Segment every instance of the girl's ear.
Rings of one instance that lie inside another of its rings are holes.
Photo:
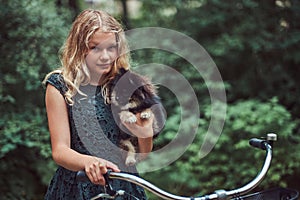
[[[88,47],[86,50],[85,49],[83,53],[84,55],[85,58],[87,56],[89,52]]]

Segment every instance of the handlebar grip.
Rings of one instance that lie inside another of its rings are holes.
[[[263,150],[266,150],[266,146],[265,145],[266,141],[264,140],[259,139],[255,138],[251,139],[250,138],[249,144],[254,147],[257,148],[259,148]]]
[[[85,172],[86,171],[78,171],[76,175],[76,180],[82,182],[90,181],[88,177]]]
[[[116,192],[112,187],[109,182],[109,175],[111,171],[112,170],[108,170],[106,174],[103,174],[104,178],[106,183],[105,184],[106,191],[109,195],[113,196],[117,193]],[[76,180],[80,182],[85,182],[90,181],[88,177],[85,172],[86,171],[78,171],[76,175]]]

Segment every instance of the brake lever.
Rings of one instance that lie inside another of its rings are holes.
[[[100,193],[102,194],[99,194],[91,198],[90,200],[96,200],[100,198],[110,199],[114,199],[115,197],[105,193]]]
[[[113,199],[114,199],[118,196],[122,196],[126,193],[125,192],[124,190],[118,190],[114,196],[109,195],[111,194],[103,193],[99,194],[91,198],[90,200],[96,200],[100,198]]]
[[[110,195],[111,196],[115,196],[117,192],[113,189],[110,183],[109,174],[113,171],[109,169],[108,169],[106,174],[103,175],[105,180],[105,187],[106,193]]]

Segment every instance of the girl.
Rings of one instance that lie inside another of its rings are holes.
[[[59,166],[48,188],[45,199],[49,200],[68,199],[88,199],[102,192],[105,181],[103,176],[108,168],[116,172],[122,171],[135,172],[135,166],[126,166],[121,151],[117,150],[119,128],[115,122],[110,106],[106,101],[109,96],[109,92],[106,86],[115,76],[121,68],[130,69],[128,50],[123,29],[119,23],[111,16],[105,12],[89,9],[82,12],[75,20],[62,50],[61,58],[62,64],[61,68],[50,73],[45,77],[46,91],[45,99],[49,130],[51,138],[52,154],[54,160]],[[124,125],[133,135],[137,136],[140,153],[148,154],[152,149],[152,141],[153,133],[152,126],[153,118],[147,121],[141,120],[137,113],[137,123],[125,123]],[[116,189],[123,189],[139,199],[146,199],[145,193],[140,187],[124,181],[112,180],[112,186]],[[76,182],[76,171],[84,170],[91,182]],[[130,200],[130,195],[121,198]]]

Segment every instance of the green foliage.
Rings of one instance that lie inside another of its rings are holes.
[[[212,129],[208,129],[212,114],[219,118],[218,113],[212,113],[210,97],[207,91],[207,84],[211,87],[218,88],[220,83],[206,83],[200,75],[184,58],[164,51],[150,49],[134,52],[133,59],[137,64],[158,63],[171,66],[187,79],[198,97],[201,113],[198,119],[190,117],[182,111],[175,95],[168,88],[160,87],[160,94],[168,114],[168,120],[164,131],[155,142],[156,148],[161,148],[174,138],[181,123],[186,134],[190,133],[192,127],[199,123],[197,135],[193,142],[179,160],[160,170],[142,175],[147,179],[170,192],[185,195],[196,195],[208,193],[220,188],[231,189],[242,185],[254,177],[262,164],[263,152],[249,147],[248,138],[265,136],[270,131],[278,134],[279,141],[275,143],[274,158],[269,172],[259,189],[275,186],[286,186],[298,188],[299,166],[299,116],[300,108],[298,101],[300,96],[299,67],[300,57],[299,46],[300,36],[299,17],[300,3],[296,0],[284,1],[234,0],[223,1],[219,0],[168,0],[164,1],[142,1],[141,16],[131,21],[130,25],[136,27],[155,26],[169,28],[186,34],[200,43],[212,56],[220,71],[226,88],[228,101],[226,121],[222,133],[212,151],[204,157],[205,151],[199,152],[206,134],[213,136],[223,120],[216,121]],[[66,35],[74,13],[67,10],[78,12],[78,7],[67,8],[71,1],[58,1],[61,5],[54,5],[53,1],[40,0],[0,0],[0,110],[1,114],[0,125],[0,173],[8,175],[1,178],[0,189],[6,199],[41,199],[55,167],[52,161],[43,100],[44,89],[41,82],[46,73],[59,65],[58,51]],[[218,108],[224,109],[224,105],[218,101]],[[209,136],[209,142],[214,142],[216,138]],[[189,97],[185,95],[184,100],[188,101]],[[166,41],[171,45],[173,41]],[[183,113],[185,117],[181,119]]]
[[[39,148],[40,150],[39,154],[42,156],[47,158],[51,154],[49,145],[44,145],[49,142],[49,136],[46,124],[45,117],[45,113],[36,108],[32,108],[32,110],[29,109],[27,112],[21,113],[12,113],[5,115],[1,118],[0,125],[2,135],[0,143],[0,158],[6,157],[6,154],[17,149],[20,145],[28,148]]]
[[[24,90],[29,92],[34,91],[41,87],[41,78],[48,72],[49,68],[53,68],[58,66],[57,52],[66,33],[64,27],[63,21],[57,16],[53,6],[49,6],[41,1],[26,0],[21,2],[15,1],[7,1],[1,2],[1,52],[6,52],[1,54],[1,99],[5,100],[5,97],[9,94],[10,96],[16,104],[21,103]],[[38,101],[32,96],[28,101]],[[7,93],[12,90],[16,91],[13,93]]]
[[[259,159],[264,157],[264,153],[256,150],[250,150],[247,141],[241,139],[245,138],[260,137],[265,135],[266,133],[275,132],[278,136],[278,142],[275,143],[274,150],[274,159],[269,173],[269,177],[264,181],[261,187],[279,186],[283,186],[285,187],[290,184],[292,185],[297,183],[289,183],[285,178],[292,171],[297,171],[299,166],[299,162],[295,160],[295,156],[299,154],[299,146],[290,139],[293,137],[293,132],[300,122],[292,119],[291,114],[282,106],[278,103],[276,98],[272,98],[269,102],[263,103],[257,100],[253,100],[249,101],[236,103],[232,109],[228,109],[228,119],[222,135],[226,141],[230,141],[220,148],[224,153],[226,146],[234,146],[233,150],[237,150],[239,152],[235,159],[238,163],[242,163],[244,159],[248,161],[248,166],[252,164],[254,168],[246,171],[246,173],[239,176],[243,181],[249,179],[249,173],[253,178],[256,173],[256,171],[263,162]],[[234,171],[237,174],[242,170],[238,168]],[[227,153],[234,155],[232,151]],[[289,157],[285,156],[288,152]],[[253,164],[252,160],[256,160]],[[288,163],[294,163],[292,165]]]
[[[274,132],[278,134],[279,141],[275,145],[274,158],[269,174],[260,187],[265,188],[275,186],[287,186],[299,189],[299,185],[295,177],[299,176],[299,161],[297,157],[299,153],[299,114],[300,108],[298,101],[300,92],[299,81],[299,44],[300,37],[298,25],[300,5],[299,1],[261,1],[257,0],[225,1],[217,0],[207,1],[203,0],[189,1],[176,0],[163,2],[156,0],[152,1],[143,1],[141,17],[133,23],[136,27],[155,26],[168,28],[182,32],[193,38],[207,50],[216,63],[220,71],[226,87],[228,104],[227,117],[222,134],[212,152],[199,161],[198,152],[203,141],[202,134],[206,133],[210,118],[210,101],[209,96],[205,91],[206,87],[200,77],[192,71],[188,63],[174,55],[167,55],[163,52],[147,53],[138,58],[145,63],[148,61],[165,64],[172,67],[185,76],[196,91],[201,107],[199,134],[182,158],[164,169],[143,175],[148,179],[171,192],[188,195],[211,192],[215,189],[224,188],[234,188],[245,183],[255,176],[261,165],[264,156],[263,152],[251,149],[248,144],[248,138],[265,136],[267,132]],[[174,129],[180,122],[180,118],[176,112],[178,106],[173,97],[163,91],[162,93],[163,99],[167,99],[168,122],[164,132],[158,142],[160,147],[167,143],[177,133]]]
[[[262,102],[254,99],[235,103],[228,106],[226,121],[223,131],[212,151],[204,157],[201,156],[200,148],[203,144],[205,134],[213,138],[213,133],[208,131],[208,125],[210,121],[210,106],[206,107],[197,136],[182,157],[169,166],[157,171],[145,174],[144,177],[160,187],[175,194],[188,195],[197,195],[211,193],[217,188],[232,189],[245,184],[255,177],[263,163],[264,157],[264,152],[260,150],[251,148],[248,143],[249,138],[260,138],[266,136],[267,133],[272,132],[278,134],[279,141],[275,143],[274,154],[274,159],[267,177],[260,186],[261,189],[270,187],[281,186],[286,187],[290,185],[296,186],[297,182],[290,182],[285,178],[298,171],[299,165],[299,145],[297,145],[290,140],[292,133],[298,122],[293,121],[290,114],[283,106],[279,105],[276,98],[266,102]],[[166,127],[167,133],[160,136],[166,141],[170,140],[170,130],[171,124]],[[175,120],[174,124],[180,123],[180,117],[173,115],[170,120]]]
[[[15,0],[0,0],[0,49],[1,53],[0,58],[0,110],[1,114],[0,125],[0,168],[1,174],[8,174],[4,177],[1,177],[0,188],[1,193],[5,194],[4,199],[40,199],[44,192],[54,168],[51,159],[50,143],[44,106],[44,89],[41,83],[46,73],[59,66],[58,51],[66,35],[67,31],[64,20],[67,15],[59,16],[56,11],[54,5],[51,1],[28,0],[21,1]]]
[[[0,181],[1,189],[2,194],[1,199],[18,199],[22,200],[31,199],[42,199],[45,193],[51,176],[53,175],[55,167],[53,162],[48,158],[43,157],[40,155],[39,148],[30,148],[22,146],[18,146],[18,148],[14,150],[9,152],[5,157],[1,158],[0,162],[1,168],[1,174],[3,174]]]
[[[230,101],[243,98],[260,98],[264,100],[277,96],[280,102],[284,104],[295,115],[300,112],[300,108],[297,103],[299,98],[299,79],[297,75],[299,74],[299,43],[300,37],[298,24],[300,5],[299,1],[270,1],[248,0],[238,1],[232,0],[224,2],[220,0],[208,1],[199,0],[197,1],[183,1],[181,0],[160,2],[162,1],[143,1],[143,11],[144,15],[136,22],[138,26],[156,26],[174,29],[186,34],[200,43],[210,54],[213,58],[222,74],[222,78],[230,83],[232,89],[228,97]]]

